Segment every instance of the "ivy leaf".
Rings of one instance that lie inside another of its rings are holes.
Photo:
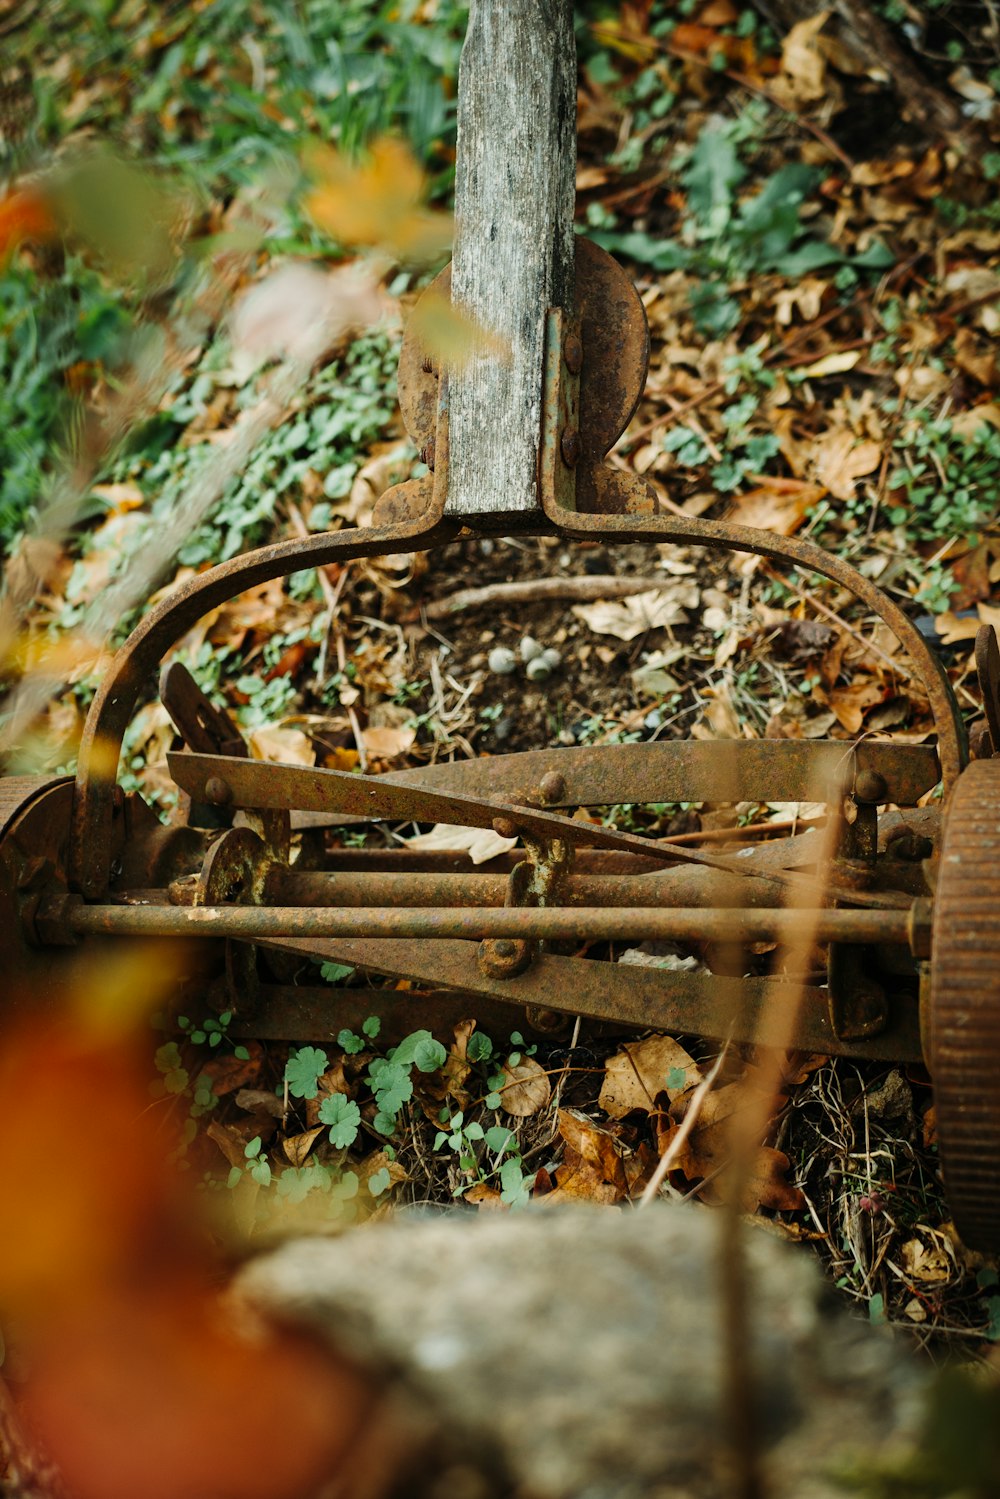
[[[368,1017],[363,1023],[362,1030],[365,1036],[371,1039],[377,1038],[380,1032],[381,1026],[381,1021],[379,1017],[373,1015]]]
[[[369,1193],[374,1197],[381,1195],[390,1185],[391,1177],[388,1168],[384,1167],[370,1175],[368,1182]]]
[[[702,129],[682,175],[688,194],[688,203],[694,215],[716,237],[723,231],[730,218],[735,189],[746,175],[746,170],[739,161],[735,144],[728,130],[710,123]]]
[[[292,1096],[309,1099],[315,1098],[318,1092],[318,1078],[328,1067],[327,1053],[321,1049],[313,1047],[306,1047],[300,1049],[289,1057],[285,1070],[285,1080]]]
[[[415,1061],[417,1050],[425,1043],[434,1041],[431,1032],[425,1029],[421,1029],[411,1033],[402,1040],[393,1050],[391,1054],[391,1062],[401,1067],[410,1065]]]
[[[354,1143],[360,1128],[361,1116],[358,1104],[339,1093],[332,1093],[325,1096],[319,1107],[318,1116],[321,1122],[330,1126],[329,1137],[330,1143],[337,1148],[344,1149]]]
[[[514,1137],[512,1130],[506,1126],[496,1125],[486,1130],[484,1137],[488,1149],[493,1153],[501,1154],[509,1148]]]
[[[337,984],[342,982],[353,974],[355,969],[351,966],[334,963],[321,963],[320,968],[321,977],[326,981],[332,984]]]
[[[422,1073],[431,1073],[440,1069],[447,1060],[447,1051],[441,1043],[432,1038],[419,1042],[414,1051],[414,1063]]]
[[[485,1062],[492,1056],[493,1044],[488,1035],[478,1031],[470,1037],[467,1048],[467,1059],[472,1063]]]
[[[394,1116],[413,1093],[413,1083],[408,1071],[391,1061],[379,1073],[376,1085],[376,1100],[379,1110]]]
[[[395,1130],[396,1120],[394,1115],[379,1110],[375,1115],[372,1122],[374,1129],[379,1133],[385,1136],[391,1136]]]
[[[534,1174],[526,1177],[523,1173],[520,1157],[512,1157],[503,1163],[500,1170],[501,1192],[501,1200],[513,1207],[525,1206],[530,1198],[530,1192],[535,1180]]]
[[[337,1043],[347,1054],[355,1054],[360,1052],[364,1049],[365,1043],[364,1039],[346,1028],[338,1032]]]

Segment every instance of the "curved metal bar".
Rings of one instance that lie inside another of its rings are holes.
[[[776,537],[760,529],[699,518],[682,519],[671,514],[654,516],[581,514],[561,508],[544,495],[542,504],[547,518],[564,533],[584,539],[598,538],[605,543],[667,541],[683,544],[722,547],[799,565],[846,587],[888,626],[906,651],[927,694],[936,730],[944,793],[947,797],[968,758],[967,733],[944,667],[903,611],[857,569],[810,541],[792,537]]]
[[[303,569],[380,553],[420,550],[449,540],[458,532],[457,522],[443,521],[431,484],[426,485],[427,508],[415,518],[364,531],[354,530],[288,541],[265,547],[210,569],[177,588],[145,616],[116,655],[88,713],[80,748],[69,853],[69,869],[72,886],[91,898],[101,894],[109,884],[117,768],[123,739],[142,687],[167,650],[207,612],[257,584]]]

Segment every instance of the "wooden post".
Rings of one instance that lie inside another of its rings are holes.
[[[571,0],[474,0],[460,67],[455,241],[452,276],[452,298],[486,328],[497,333],[510,348],[508,359],[484,354],[450,381],[450,460],[447,514],[512,516],[536,510],[546,309],[573,306],[575,165],[576,159],[576,58]]]

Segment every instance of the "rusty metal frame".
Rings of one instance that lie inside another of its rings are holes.
[[[448,516],[448,386],[409,340],[401,358],[401,406],[430,473],[391,490],[378,502],[375,528],[280,543],[209,570],[170,595],[145,618],[115,659],[88,716],[77,778],[69,856],[71,895],[49,902],[41,926],[64,941],[84,932],[209,934],[246,943],[338,955],[343,962],[550,1008],[556,964],[576,1012],[626,1019],[652,983],[656,993],[645,1022],[721,1034],[714,1005],[727,982],[754,1014],[750,1033],[760,1035],[761,1010],[769,996],[780,1005],[781,981],[761,977],[732,982],[716,975],[656,974],[545,952],[540,942],[660,939],[742,942],[785,939],[802,918],[773,904],[803,877],[778,865],[666,844],[562,816],[556,809],[623,801],[859,798],[878,781],[880,798],[911,806],[942,777],[947,793],[966,759],[962,724],[943,669],[900,609],[851,567],[809,542],[722,523],[660,514],[652,485],[603,461],[631,417],[644,383],[649,344],[644,312],[628,277],[601,251],[580,241],[576,315],[548,314],[538,510],[516,521],[520,531],[610,542],[670,541],[748,551],[808,568],[847,587],[898,635],[927,693],[938,735],[938,747],[823,743],[659,744],[538,752],[370,778],[248,761],[225,737],[225,720],[213,720],[197,749],[232,752],[171,755],[175,779],[196,801],[243,812],[263,837],[239,828],[211,846],[191,903],[179,881],[169,906],[162,895],[120,892],[113,905],[90,905],[110,889],[127,806],[114,782],[121,741],[140,692],[163,654],[202,614],[250,586],[300,569],[389,551],[422,550],[456,538],[464,518]],[[425,900],[408,906],[337,901],[337,879],[287,869],[287,833],[271,823],[294,810],[349,817],[432,820],[499,828],[545,848],[603,849],[640,871],[663,859],[687,869],[615,878],[624,889],[591,905],[596,880],[563,872],[557,905],[522,899],[523,863],[505,881],[505,902],[427,904],[442,876],[425,875]],[[817,916],[817,940],[840,944],[848,965],[859,943],[913,944],[912,897],[853,881],[848,860],[827,891],[832,904]],[[830,1048],[911,1055],[915,1021],[894,1002],[880,1008],[876,1025],[843,1025],[824,990],[807,999],[806,1030]],[[234,906],[224,895],[230,842],[245,882]],[[684,905],[684,875],[695,879],[699,900],[726,888],[716,907]],[[257,984],[253,961],[236,975],[244,989]],[[432,938],[434,975],[425,972],[421,948]],[[653,880],[660,887],[648,906],[636,904]]]

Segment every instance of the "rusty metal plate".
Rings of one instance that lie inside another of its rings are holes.
[[[787,1013],[801,1002],[795,1044],[813,1052],[891,1060],[919,1060],[921,1055],[916,1004],[897,1003],[887,1031],[862,1042],[836,1039],[830,1027],[824,989],[789,987],[765,978],[736,980],[705,973],[673,973],[662,970],[542,954],[525,973],[506,980],[491,979],[480,972],[475,943],[443,940],[433,944],[389,939],[373,941],[342,939],[268,939],[263,945],[440,987],[481,994],[516,1007],[534,1006],[632,1026],[723,1039],[732,1032],[734,1040],[787,1045]]]
[[[935,1093],[939,1144],[948,1198],[960,1236],[970,1247],[994,1254],[1000,1251],[1000,760],[973,761],[959,780],[946,817],[935,893],[929,1019],[929,1062]]]
[[[591,467],[603,458],[631,420],[644,388],[649,358],[649,332],[644,308],[630,277],[614,259],[593,242],[579,235],[576,240],[576,312],[582,347],[579,400],[580,467]],[[438,373],[416,337],[408,330],[404,336],[398,371],[399,402],[406,430],[419,449],[434,437],[437,419]],[[451,265],[437,276],[424,293],[451,298]]]
[[[383,774],[377,780],[387,785],[419,787],[451,796],[494,799],[541,808],[565,808],[697,801],[715,803],[746,801],[823,801],[850,791],[857,772],[876,769],[886,782],[885,800],[901,806],[912,806],[939,781],[940,772],[934,747],[864,741],[858,744],[832,741],[759,740],[755,741],[661,741],[645,744],[557,748],[459,761]],[[170,761],[186,790],[196,771],[185,767],[186,756],[175,752]]]
[[[413,821],[498,829],[504,836],[527,835],[629,852],[718,869],[755,878],[758,871],[742,855],[726,856],[627,833],[528,807],[430,790],[419,784],[394,784],[387,779],[325,769],[174,752],[168,755],[168,765],[177,784],[194,798],[200,798],[210,781],[224,783],[235,805],[254,808],[294,808],[322,811],[328,809],[365,816],[372,820]],[[905,897],[845,886],[839,881],[829,882],[830,892],[850,904],[891,907],[908,904]],[[772,871],[768,875],[794,887],[802,882],[798,875]]]

